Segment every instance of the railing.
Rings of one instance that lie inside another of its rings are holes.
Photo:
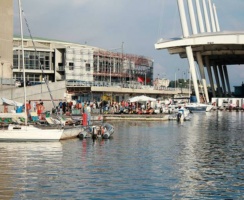
[[[16,80],[15,79],[7,78],[0,78],[0,84],[3,85],[15,85]]]
[[[123,83],[111,82],[111,85],[109,82],[103,81],[93,81],[95,82],[89,81],[70,80],[69,80],[67,81],[66,82],[66,86],[71,87],[89,87],[93,86],[98,87],[112,87],[125,88],[138,89],[142,89],[164,91],[177,91],[177,93],[189,93],[189,89],[185,88],[180,88],[162,87],[156,87],[148,85],[133,84]]]

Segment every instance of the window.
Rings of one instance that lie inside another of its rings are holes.
[[[69,70],[74,70],[74,63],[69,63]]]
[[[90,71],[91,69],[90,68],[90,64],[88,63],[86,63],[86,71]]]

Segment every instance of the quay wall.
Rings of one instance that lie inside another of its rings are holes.
[[[49,92],[46,84],[41,84],[39,85],[31,86],[27,86],[26,88],[27,100],[40,102],[39,101],[40,99],[44,102],[45,110],[51,110],[53,107],[53,103],[52,105],[50,94]],[[24,103],[24,88],[22,87],[9,87],[7,88],[2,88],[2,90],[0,90],[0,97],[2,97],[16,101],[22,103]],[[58,82],[50,83],[49,86],[52,96],[57,107],[59,101],[61,100],[63,101],[65,96],[66,88],[65,81],[62,81]],[[3,106],[0,106],[0,112],[3,112]],[[10,106],[9,107],[9,113],[10,111],[11,110],[15,108],[11,106]],[[0,98],[0,104],[2,104],[2,100]]]

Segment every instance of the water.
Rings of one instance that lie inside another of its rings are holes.
[[[0,199],[132,199],[244,199],[244,152],[243,148],[244,142],[244,113],[228,112],[210,112],[212,113],[192,114],[192,120],[180,124],[175,121],[155,122],[134,122],[130,121],[112,122],[115,128],[115,133],[113,139],[97,141],[93,143],[91,139],[82,140],[76,139],[52,143],[0,143]]]

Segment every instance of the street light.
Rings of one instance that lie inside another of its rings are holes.
[[[111,85],[111,64],[110,66],[110,87]]]
[[[146,71],[145,73],[145,86],[146,84]]]
[[[176,74],[178,70],[179,72],[179,67],[177,71],[176,69],[175,76],[175,89],[176,87]]]
[[[3,68],[4,62],[2,60],[1,65],[2,65],[1,76],[1,88],[3,83],[3,81],[2,83],[3,77]]]

